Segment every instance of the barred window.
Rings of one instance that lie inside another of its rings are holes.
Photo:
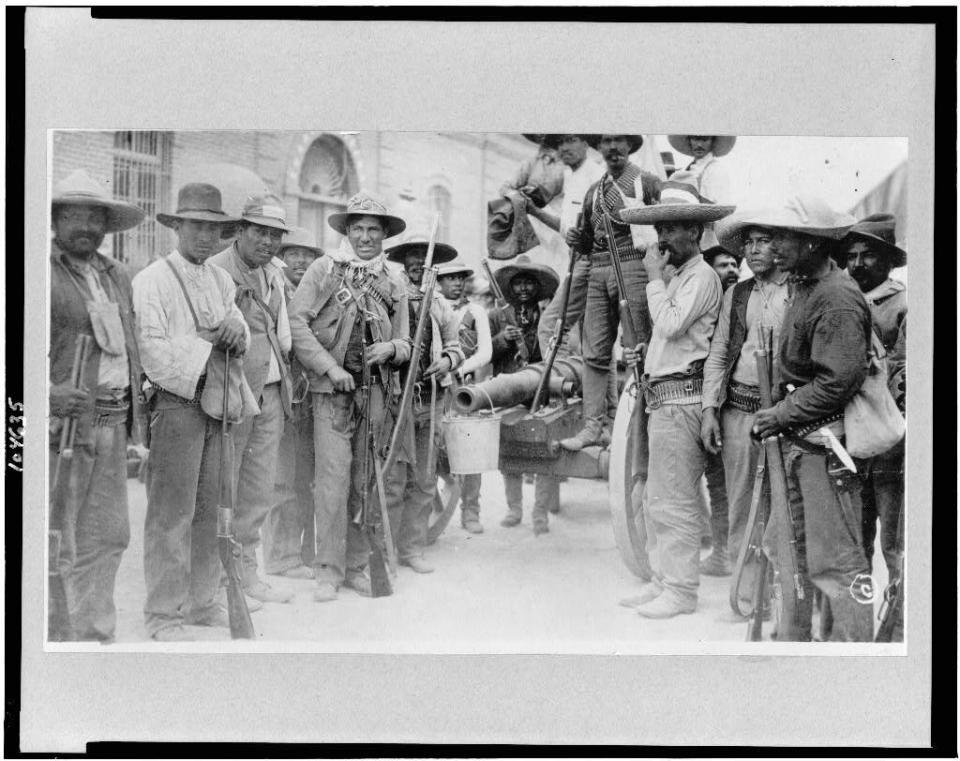
[[[451,217],[452,197],[450,191],[440,185],[433,185],[428,190],[426,199],[431,218],[436,214],[440,214],[440,219],[437,238],[439,242],[449,243],[451,231]]]
[[[165,211],[170,197],[173,134],[169,132],[141,131],[121,131],[114,134],[113,191],[115,196],[138,206],[146,212],[145,220],[135,228],[114,234],[113,250],[115,258],[138,269],[143,267],[162,254],[161,228],[155,217],[156,213]]]

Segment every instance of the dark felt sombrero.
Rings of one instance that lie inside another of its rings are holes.
[[[526,139],[538,145],[543,145],[549,148],[558,148],[560,140],[560,135],[553,134],[529,133],[521,133]]]
[[[721,157],[727,155],[733,148],[737,140],[736,136],[722,135],[713,135],[714,140],[712,152],[715,157]],[[690,135],[669,135],[668,140],[671,146],[676,150],[688,156],[693,156],[689,141]]]
[[[103,208],[106,213],[106,232],[111,233],[129,229],[139,224],[145,217],[145,211],[134,205],[110,197],[99,183],[82,170],[77,170],[56,185],[51,203],[54,213],[59,208],[71,205]]]
[[[624,135],[627,139],[630,146],[629,153],[631,154],[637,151],[643,145],[644,139],[642,135]],[[593,148],[599,150],[599,145],[603,135],[601,134],[591,134],[587,135],[582,135],[583,139]]]
[[[620,210],[620,219],[625,223],[637,225],[653,225],[659,223],[676,221],[681,222],[685,221],[705,223],[713,222],[729,215],[735,210],[735,206],[714,204],[700,195],[695,186],[688,182],[671,179],[662,184],[659,204]],[[672,175],[675,179],[680,173]]]
[[[387,260],[403,264],[407,254],[416,253],[426,254],[429,244],[429,240],[421,236],[409,237],[404,242],[385,250]],[[436,265],[450,262],[457,258],[458,252],[453,246],[439,242],[435,244],[432,264]]]
[[[178,195],[177,208],[175,213],[158,213],[155,218],[166,227],[173,227],[175,222],[183,220],[189,220],[227,224],[239,222],[239,218],[228,215],[223,211],[221,191],[216,187],[207,183],[189,183],[180,188]]]
[[[386,238],[390,238],[403,232],[406,228],[406,223],[399,217],[389,214],[386,207],[383,203],[367,193],[361,191],[350,198],[345,211],[332,214],[328,219],[329,226],[341,234],[346,235],[346,228],[349,217],[354,216],[369,216],[381,218],[383,222]]]
[[[896,245],[896,219],[894,215],[887,213],[879,213],[870,215],[859,221],[850,229],[844,240],[845,245],[849,245],[859,239],[868,243],[875,249],[881,252],[889,257],[893,268],[904,267],[907,262],[907,255],[905,250]]]
[[[551,298],[559,286],[559,279],[556,273],[548,266],[532,262],[527,255],[521,254],[509,264],[499,268],[494,274],[506,300],[513,302],[515,298],[510,283],[517,274],[524,274],[534,278],[539,283],[540,289],[537,299]]]

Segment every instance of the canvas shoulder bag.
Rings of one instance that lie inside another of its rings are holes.
[[[866,377],[861,387],[847,404],[844,413],[844,425],[847,451],[854,457],[868,458],[883,454],[901,441],[905,434],[905,422],[888,387],[886,352],[876,331],[872,329],[869,365]]]

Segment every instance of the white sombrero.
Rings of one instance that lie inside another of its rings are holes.
[[[625,223],[635,225],[653,225],[658,223],[676,221],[688,221],[706,223],[713,222],[729,215],[735,210],[736,206],[714,204],[701,196],[694,185],[683,181],[670,180],[662,183],[659,204],[620,210],[620,220]]]
[[[791,197],[783,206],[755,211],[746,211],[718,224],[715,229],[718,238],[722,245],[726,245],[724,241],[738,238],[743,229],[751,226],[775,229],[785,229],[812,236],[834,240],[841,240],[857,221],[848,214],[835,211],[820,199],[814,196],[804,194]]]
[[[736,136],[721,135],[713,135],[714,140],[711,152],[716,157],[722,157],[729,153],[735,145],[737,138]],[[689,156],[693,156],[689,141],[690,135],[669,135],[668,140],[671,146],[679,152]]]
[[[83,170],[77,170],[55,186],[51,205],[54,211],[63,206],[86,206],[103,208],[106,213],[106,233],[118,232],[129,229],[139,224],[145,217],[145,211],[135,205],[112,198],[101,185]]]

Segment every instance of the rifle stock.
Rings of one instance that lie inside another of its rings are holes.
[[[780,639],[797,640],[800,627],[798,601],[804,599],[803,583],[800,578],[799,559],[792,511],[789,501],[785,469],[779,437],[773,435],[762,442],[765,451],[771,498],[771,514],[779,514],[785,537],[778,537],[778,547],[782,549],[787,544],[787,552],[778,551],[778,564],[781,570],[781,580],[778,587],[783,605],[782,630],[778,635]],[[768,409],[773,406],[772,391],[772,368],[769,360],[772,342],[772,330],[761,328],[761,349],[755,351],[761,408]],[[790,580],[786,585],[782,581],[784,575]]]
[[[230,352],[226,349],[225,358],[218,486],[217,526],[218,551],[227,579],[227,608],[232,639],[255,639],[255,633],[243,590],[240,569],[242,561],[242,545],[235,539],[233,527],[234,495],[233,482],[233,466],[234,446],[229,429],[229,396]]]
[[[69,569],[63,567],[61,552],[65,540],[74,545],[71,537],[65,537],[64,532],[70,523],[67,513],[75,513],[78,508],[77,501],[78,495],[71,492],[69,484],[73,460],[73,448],[77,430],[77,416],[69,416],[63,420],[58,450],[50,492],[51,511],[48,532],[48,635],[49,641],[70,641],[74,636],[70,607],[70,590]],[[93,336],[81,332],[76,339],[74,355],[71,366],[70,383],[75,388],[80,388],[82,381],[83,371],[93,345]]]

